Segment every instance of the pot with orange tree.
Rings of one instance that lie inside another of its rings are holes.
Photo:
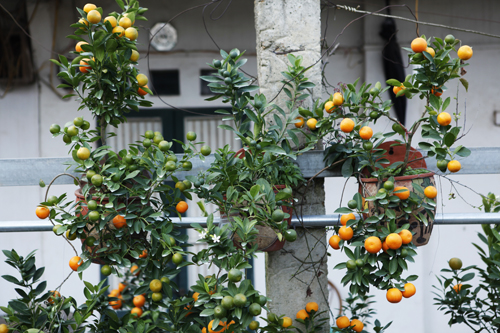
[[[54,63],[61,67],[59,76],[67,82],[58,87],[72,88],[74,93],[65,97],[76,96],[80,102],[79,110],[88,109],[98,125],[94,130],[90,120],[79,117],[62,127],[55,124],[51,126],[50,132],[64,141],[68,147],[72,158],[69,167],[75,174],[84,174],[80,180],[69,174],[62,174],[73,177],[80,188],[76,190],[77,201],[72,200],[65,194],[57,196],[49,195],[50,185],[40,209],[40,217],[48,217],[54,225],[55,234],[71,239],[80,238],[82,242],[81,253],[70,260],[70,268],[81,273],[92,261],[111,265],[112,269],[106,266],[105,273],[117,272],[117,267],[130,267],[133,260],[140,267],[140,271],[151,279],[168,274],[172,276],[178,273],[178,267],[166,265],[174,258],[185,253],[179,245],[187,240],[175,227],[169,217],[185,212],[187,208],[182,198],[182,191],[188,185],[172,187],[164,183],[168,178],[182,184],[175,176],[176,172],[190,168],[189,159],[198,154],[192,141],[182,145],[184,153],[179,160],[171,150],[172,143],[164,140],[160,132],[146,131],[142,140],[130,145],[126,149],[116,152],[105,143],[109,137],[115,135],[110,129],[126,122],[126,114],[152,105],[146,100],[140,90],[152,93],[147,87],[148,76],[138,72],[136,67],[138,56],[136,45],[138,30],[134,25],[135,20],[145,20],[143,13],[148,9],[140,7],[138,1],[116,1],[122,11],[110,13],[105,19],[101,8],[91,4],[78,10],[82,18],[71,27],[76,28],[75,34],[67,37],[79,41],[75,48],[76,57],[71,63],[62,55]],[[181,261],[176,264],[180,266],[187,263]],[[189,193],[184,193],[185,197],[190,198]]]
[[[413,42],[409,55],[410,64],[418,65],[413,74],[407,76],[404,82],[388,79],[387,84],[394,86],[397,97],[410,99],[417,96],[427,102],[421,115],[415,122],[406,126],[390,115],[391,102],[382,99],[382,95],[389,87],[382,89],[381,84],[358,86],[358,81],[342,87],[340,93],[344,99],[342,106],[331,108],[335,101],[333,97],[324,104],[329,115],[318,120],[319,132],[323,135],[333,134],[330,138],[330,148],[325,151],[328,165],[339,164],[343,177],[355,177],[359,183],[359,192],[344,206],[335,211],[341,215],[341,226],[336,228],[336,234],[330,240],[330,245],[335,249],[343,249],[349,258],[347,262],[337,265],[336,269],[348,269],[342,282],[350,285],[350,291],[354,294],[366,295],[371,285],[387,291],[387,299],[395,304],[405,297],[409,297],[415,293],[415,287],[411,283],[417,276],[402,277],[409,261],[413,262],[417,246],[426,244],[429,239],[435,212],[437,192],[432,172],[427,171],[425,158],[434,156],[441,171],[458,172],[461,166],[456,157],[467,157],[471,151],[460,145],[455,148],[455,143],[462,134],[458,122],[461,113],[451,115],[447,112],[451,99],[439,96],[449,81],[457,77],[467,89],[468,83],[463,77],[462,68],[467,65],[461,48],[454,57],[459,41],[448,35],[445,39],[435,38],[430,49],[431,38],[427,41],[423,35]],[[392,131],[374,133],[371,124],[384,119],[392,127]],[[417,146],[427,154],[423,155],[411,146]],[[420,142],[414,142],[417,133],[423,138]],[[392,141],[385,141],[391,137],[397,137]]]
[[[208,217],[206,230],[195,225],[202,235],[201,242],[207,243],[208,248],[192,255],[192,261],[188,261],[181,245],[187,245],[187,236],[182,236],[169,218],[170,213],[186,212],[187,206],[181,199],[181,192],[190,199],[189,182],[182,182],[174,176],[176,171],[190,168],[188,160],[197,154],[193,142],[183,145],[185,153],[179,160],[170,150],[171,143],[164,141],[160,133],[146,132],[142,141],[116,153],[106,143],[106,127],[124,122],[126,113],[141,106],[148,106],[139,88],[145,90],[145,78],[133,67],[135,43],[121,30],[141,16],[143,10],[135,0],[126,1],[116,0],[123,13],[113,13],[101,23],[97,14],[87,15],[87,11],[80,11],[82,18],[72,39],[86,38],[79,55],[86,62],[80,66],[78,58],[71,64],[62,56],[56,63],[62,67],[63,76],[81,100],[81,108],[88,108],[100,122],[96,131],[80,117],[62,129],[55,124],[50,131],[70,145],[73,159],[70,166],[78,173],[84,173],[83,179],[74,179],[80,184],[82,197],[76,204],[65,195],[47,197],[42,204],[47,209],[39,209],[41,216],[48,215],[57,234],[81,238],[84,242],[81,253],[70,260],[70,268],[81,273],[95,259],[105,261],[102,273],[122,275],[122,267],[130,279],[123,286],[107,294],[99,290],[98,318],[91,327],[92,331],[129,330],[127,325],[149,325],[148,331],[157,332],[167,330],[198,333],[202,330],[213,332],[229,329],[236,332],[246,330],[265,306],[267,299],[255,290],[243,272],[249,265],[248,260],[255,255],[257,246],[246,246],[256,242],[256,231],[254,227],[257,223],[273,225],[280,235],[293,239],[293,232],[288,232],[287,214],[278,208],[292,197],[288,186],[274,193],[274,185],[291,185],[302,179],[298,168],[291,162],[297,153],[289,151],[288,139],[299,129],[288,132],[286,127],[263,127],[263,112],[268,107],[265,99],[252,97],[248,93],[254,89],[238,70],[243,61],[237,51],[222,55],[226,58],[213,66],[229,72],[226,90],[232,92],[236,127],[251,146],[250,134],[260,141],[251,148],[246,147],[245,158],[239,160],[246,169],[239,170],[239,183],[213,193],[213,197],[222,198],[224,193],[229,203],[222,208],[230,215],[238,212],[234,223],[218,226],[213,223],[213,215]],[[188,297],[173,298],[173,291],[179,289],[172,280],[184,265],[211,263],[219,268],[216,274],[199,278]],[[248,130],[249,123],[243,119],[242,114],[252,114],[260,120],[253,133]],[[301,76],[293,104],[300,100],[299,92],[309,86]],[[245,110],[249,100],[260,109],[255,114]],[[123,319],[119,319],[114,310],[130,307]],[[239,248],[235,245],[230,236],[236,231],[241,239]],[[169,177],[177,183],[174,189],[164,183]],[[209,183],[215,176],[190,180]],[[101,8],[89,6],[89,14],[94,10],[102,15]],[[289,117],[283,123],[293,125],[296,117]],[[270,174],[258,173],[258,167],[265,167]],[[201,147],[202,156],[210,153],[208,147]],[[132,237],[147,231],[149,238]],[[98,148],[92,144],[100,140],[104,144]],[[247,200],[253,202],[250,206],[239,205]],[[286,179],[283,170],[291,170]],[[293,66],[300,66],[299,58]],[[82,67],[83,71],[77,72],[76,67]],[[196,140],[192,134],[187,140]]]
[[[259,326],[253,317],[260,315],[263,310],[267,310],[269,325],[260,330],[264,332],[276,332],[291,327],[291,318],[269,313],[267,298],[254,289],[245,272],[250,266],[249,261],[258,250],[275,250],[282,246],[281,238],[292,242],[296,236],[293,230],[288,229],[291,212],[286,212],[283,206],[289,208],[291,204],[291,186],[296,186],[303,180],[299,168],[292,162],[298,152],[292,150],[290,140],[298,145],[297,135],[301,130],[294,126],[300,101],[299,97],[309,85],[303,75],[298,75],[288,91],[292,97],[288,106],[296,112],[289,116],[279,110],[280,115],[273,117],[275,124],[266,124],[266,118],[275,107],[269,105],[263,95],[251,96],[250,92],[256,89],[239,69],[245,62],[238,50],[232,50],[229,54],[221,50],[222,60],[214,60],[211,65],[218,70],[217,74],[202,79],[207,80],[215,95],[213,99],[220,98],[231,105],[232,112],[218,111],[225,114],[231,125],[221,125],[221,129],[232,130],[242,140],[244,147],[236,152],[227,146],[215,152],[214,161],[206,172],[202,172],[196,177],[186,177],[195,184],[192,190],[202,199],[215,204],[227,218],[226,223],[214,224],[213,213],[208,216],[206,229],[194,223],[193,227],[200,233],[199,243],[206,244],[206,248],[193,255],[192,260],[195,265],[214,264],[216,268],[215,274],[208,276],[200,275],[192,289],[191,298],[181,298],[175,301],[166,316],[173,325],[172,330],[181,330],[187,327],[196,327],[205,332],[241,332],[249,328],[255,330]],[[287,75],[294,77],[302,71],[301,59],[290,56],[292,64]],[[321,320],[306,331],[314,332]],[[311,148],[311,144],[300,148],[304,151]]]
[[[259,236],[257,240],[259,250],[271,251],[280,250],[286,240],[294,240],[296,236],[295,231],[288,229],[292,213],[292,188],[300,185],[304,180],[300,170],[294,161],[298,155],[313,148],[318,139],[300,129],[304,122],[297,119],[303,100],[308,97],[307,89],[314,86],[305,76],[301,57],[289,56],[290,65],[284,75],[284,90],[289,98],[287,105],[290,112],[286,113],[278,106],[269,102],[263,94],[249,94],[260,87],[251,85],[251,81],[240,69],[246,62],[239,50],[234,49],[228,53],[221,51],[222,59],[213,61],[211,65],[217,72],[209,76],[202,77],[215,95],[210,100],[220,99],[231,106],[231,111],[220,110],[215,111],[224,115],[229,124],[220,125],[219,128],[231,131],[241,140],[243,147],[236,152],[228,146],[215,152],[215,161],[207,171],[192,179],[198,196],[208,202],[216,204],[224,216],[228,216],[236,239],[242,244],[248,235],[258,230]],[[305,133],[304,143],[300,143],[298,137]]]

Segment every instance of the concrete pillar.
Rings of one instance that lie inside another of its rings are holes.
[[[265,94],[268,101],[274,98],[281,88],[282,72],[288,67],[287,53],[303,56],[303,66],[307,67],[319,60],[321,55],[320,39],[321,35],[320,8],[320,0],[255,0],[255,22],[257,38],[257,52],[258,78],[261,93]],[[320,312],[328,309],[328,289],[326,249],[326,235],[324,229],[307,229],[297,228],[298,238],[295,243],[286,243],[284,249],[276,252],[268,253],[266,261],[266,282],[267,296],[273,301],[269,304],[271,311],[279,315],[283,314],[292,318],[295,326],[303,326],[295,321],[296,312],[305,308],[307,302],[318,302]],[[307,188],[297,189],[296,196],[299,200],[298,205],[299,215],[325,215],[323,179],[314,182]],[[313,90],[313,98],[321,98],[321,61],[305,73],[307,78],[317,85]],[[288,97],[282,92],[274,102],[286,111],[285,101]],[[303,103],[306,108],[312,104],[312,98]],[[329,332],[328,322],[322,331]]]

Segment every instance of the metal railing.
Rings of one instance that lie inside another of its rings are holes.
[[[0,182],[0,186],[29,186],[38,185],[40,178],[49,183],[57,174],[65,172],[66,167],[64,163],[69,161],[68,158],[35,158],[33,159],[0,159]],[[500,148],[495,147],[471,148],[472,154],[466,159],[458,158],[462,165],[460,175],[485,174],[500,174]],[[438,225],[492,224],[500,224],[500,213],[481,214],[475,213],[451,213],[449,214],[437,214],[434,223]],[[49,221],[0,221],[0,232],[22,232],[51,231],[53,226]],[[323,156],[323,151],[310,151],[298,157],[297,162],[302,171],[305,178],[316,176],[317,172],[324,167]],[[292,226],[319,227],[333,226],[339,224],[339,214],[323,215],[305,216],[300,219],[292,217]],[[201,171],[206,170],[213,160],[213,155],[207,157],[205,161],[194,160],[192,170],[188,172],[183,172],[178,176],[182,178],[188,175],[196,175]],[[187,217],[182,219],[172,218],[180,227],[189,228],[193,222],[206,227],[206,217]],[[316,177],[342,177],[338,169],[326,170]],[[430,171],[441,174],[437,169],[435,159],[429,158],[427,162]],[[61,177],[53,184],[72,184],[74,180],[70,177]],[[215,218],[214,222],[218,222],[219,218]]]
[[[68,162],[72,159],[66,158],[37,158],[15,159],[0,159],[0,186],[31,186],[38,185],[41,178],[47,183],[57,175],[66,172],[67,165],[63,164]],[[456,157],[462,166],[459,175],[484,174],[500,174],[500,147],[483,147],[479,148],[471,148],[471,154],[468,158]],[[324,151],[309,151],[299,156],[296,161],[306,179],[315,176],[319,170],[324,168]],[[178,178],[182,178],[188,175],[196,176],[199,172],[207,169],[214,160],[213,155],[209,155],[204,162],[196,158],[192,161],[193,167],[191,171],[183,171],[178,174]],[[329,177],[342,177],[339,167],[332,170],[326,170],[318,176],[318,178]],[[435,158],[426,158],[428,170],[439,174],[443,174],[437,169]],[[53,184],[72,184],[73,180],[69,177],[61,177]],[[177,154],[178,158],[182,158],[182,154]]]
[[[436,214],[434,222],[435,225],[457,225],[490,224],[500,224],[500,213],[489,213],[485,214],[469,213],[450,213],[448,214]],[[48,221],[14,221],[0,222],[0,232],[29,232],[52,231],[53,225]],[[315,215],[305,216],[300,219],[296,218],[292,218],[291,224],[295,227],[325,227],[339,225],[340,214],[334,214],[332,215]],[[171,218],[172,221],[182,228],[190,228],[191,224],[195,223],[206,228],[206,217],[187,217],[182,219],[176,218]],[[214,218],[214,223],[219,223],[221,218]]]

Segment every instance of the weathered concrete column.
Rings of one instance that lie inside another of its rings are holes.
[[[320,0],[255,0],[255,21],[257,37],[257,53],[258,77],[261,93],[265,94],[268,101],[275,97],[281,88],[282,72],[288,67],[287,53],[303,56],[303,66],[307,67],[318,61],[321,55],[320,39],[321,37]],[[307,302],[318,302],[320,311],[328,310],[328,289],[326,249],[326,235],[324,229],[298,229],[298,241],[286,244],[284,250],[267,254],[266,267],[267,296],[271,299],[270,308],[274,313],[291,317],[294,321],[294,326],[303,326],[295,321],[296,312],[305,308]],[[299,189],[299,210],[304,215],[325,215],[323,179],[312,184],[309,188]],[[313,98],[319,98],[321,94],[321,63],[318,64],[305,73],[307,78],[317,85],[313,90]],[[282,92],[274,102],[287,111],[284,101],[288,97]],[[304,101],[303,107],[311,106],[312,99]],[[329,332],[328,322],[323,332]]]

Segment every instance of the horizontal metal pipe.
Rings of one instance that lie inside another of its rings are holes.
[[[500,213],[451,213],[447,214],[436,214],[434,225],[463,225],[486,224],[500,224]],[[25,232],[52,231],[52,224],[48,221],[0,221],[0,232]],[[332,215],[315,215],[305,216],[300,220],[295,217],[292,220],[292,226],[297,227],[305,226],[306,227],[325,227],[338,225],[340,214],[334,214]],[[182,228],[191,228],[191,224],[196,223],[206,228],[206,218],[202,217],[186,217],[181,220],[178,218],[171,218],[173,222]],[[217,223],[221,220],[215,217],[213,222]]]
[[[0,186],[32,186],[38,185],[41,178],[48,184],[57,174],[67,172],[65,163],[72,162],[71,158],[63,157],[65,158],[35,158],[13,159],[0,159],[0,168],[3,172],[0,175]],[[456,157],[460,162],[462,167],[458,175],[477,174],[500,174],[500,147],[479,147],[477,148],[471,148],[471,155],[467,158]],[[316,175],[318,171],[324,168],[324,151],[319,150],[317,151],[309,151],[299,156],[296,161],[306,179]],[[188,175],[196,176],[201,171],[206,171],[214,160],[214,155],[210,155],[205,158],[205,162],[197,158],[191,160],[193,165],[192,170],[179,172],[176,176],[180,179],[184,179]],[[336,169],[330,170],[326,170],[316,177],[342,177],[340,165]],[[426,161],[429,170],[438,174],[442,174],[437,168],[435,158],[428,158]],[[73,184],[73,179],[70,177],[61,177],[56,180],[55,184]],[[178,158],[181,159],[183,155],[178,154]],[[77,178],[82,175],[74,174]]]

